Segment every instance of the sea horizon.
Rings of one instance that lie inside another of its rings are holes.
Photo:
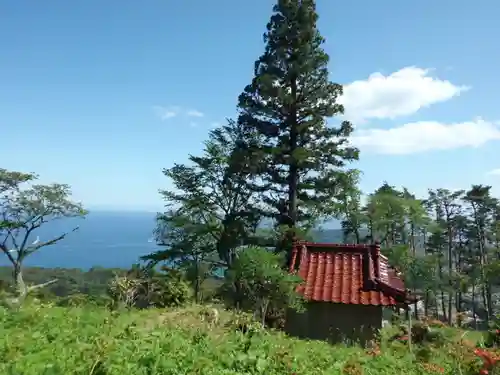
[[[140,257],[162,248],[153,241],[153,232],[155,228],[157,212],[130,210],[91,209],[86,218],[73,218],[58,220],[46,224],[30,235],[30,241],[47,241],[68,231],[67,236],[55,244],[44,247],[24,260],[24,267],[63,268],[78,268],[87,270],[93,267],[116,268],[129,268],[134,264],[140,262]],[[5,254],[0,259],[0,266],[10,266],[9,262]],[[322,226],[328,230],[337,225],[334,221]],[[75,232],[71,231],[76,227],[80,227]]]

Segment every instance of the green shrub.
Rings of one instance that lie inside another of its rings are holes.
[[[68,307],[82,307],[91,305],[92,306],[96,306],[109,307],[112,301],[112,299],[108,296],[92,296],[87,294],[81,293],[75,293],[55,300],[57,306]]]
[[[135,268],[125,276],[116,277],[109,285],[109,294],[114,303],[114,307],[133,307],[137,308],[166,307],[182,306],[193,299],[193,291],[189,283],[181,277],[181,274],[174,272],[157,272],[149,268],[139,269]]]
[[[492,323],[491,322],[490,328],[487,332],[484,337],[484,344],[486,347],[493,348],[499,348],[500,346],[500,317],[495,317],[495,318]]]
[[[225,297],[238,302],[240,308],[252,311],[255,315],[259,316],[263,325],[268,318],[284,316],[284,311],[288,308],[299,310],[303,309],[302,298],[295,291],[298,284],[302,281],[298,276],[288,273],[283,267],[284,257],[266,249],[257,247],[251,247],[239,253],[230,269],[226,272],[224,284],[222,290]]]
[[[194,295],[193,290],[189,282],[178,278],[160,277],[152,279],[150,287],[152,288],[149,300],[152,306],[157,307],[177,307],[182,306],[193,300]]]
[[[78,307],[82,307],[91,303],[90,299],[87,295],[79,293],[75,293],[77,294],[73,294],[66,297],[61,298],[57,301],[57,305],[59,306]]]

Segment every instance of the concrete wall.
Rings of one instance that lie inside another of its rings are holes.
[[[307,306],[306,312],[302,313],[291,311],[287,312],[287,316],[285,325],[285,329],[288,334],[301,338],[324,340],[334,343],[360,344],[363,346],[375,337],[382,325],[382,308],[379,306],[373,306],[342,304],[338,304],[323,302],[310,302]]]

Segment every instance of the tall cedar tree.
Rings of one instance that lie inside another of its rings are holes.
[[[250,133],[260,141],[247,147],[257,168],[257,180],[261,182],[254,188],[262,192],[269,216],[277,219],[278,224],[293,228],[325,213],[323,207],[332,206],[323,204],[335,200],[343,184],[346,163],[358,159],[358,150],[349,146],[347,139],[353,129],[349,121],[342,121],[338,127],[327,125],[326,118],[343,114],[344,108],[337,101],[343,92],[342,86],[329,81],[328,63],[330,58],[321,47],[324,40],[317,28],[318,17],[314,0],[278,0],[264,36],[265,52],[255,63],[254,77],[239,98],[239,112],[238,123],[246,127]]]

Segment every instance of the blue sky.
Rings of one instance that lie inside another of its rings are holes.
[[[197,0],[171,1],[24,0],[3,2],[0,14],[0,127],[2,136],[3,168],[38,172],[42,182],[63,182],[72,185],[75,197],[91,208],[139,210],[158,210],[163,205],[156,190],[170,186],[160,170],[187,159],[187,154],[199,152],[209,129],[234,114],[237,96],[251,78],[254,60],[263,52],[262,36],[274,2],[261,0],[251,2],[223,0],[211,2]],[[361,161],[355,165],[363,171],[362,189],[370,192],[385,180],[398,186],[404,185],[420,195],[429,187],[466,188],[472,183],[492,184],[500,194],[500,127],[500,108],[498,99],[500,51],[498,44],[500,29],[496,17],[498,6],[493,0],[474,2],[458,1],[451,8],[446,2],[386,0],[384,6],[372,1],[344,1],[318,0],[320,30],[327,40],[325,49],[331,55],[331,79],[345,85],[346,116],[356,124],[355,142],[361,149]]]

